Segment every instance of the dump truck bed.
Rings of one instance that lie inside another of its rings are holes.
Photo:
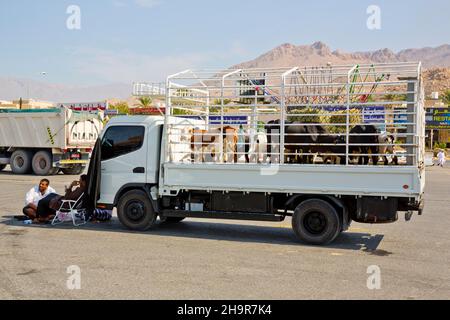
[[[0,146],[5,147],[28,148],[56,148],[61,149],[79,147],[87,147],[92,146],[95,142],[101,129],[101,122],[91,115],[87,115],[75,112],[65,109],[56,109],[28,110],[4,110],[0,112]]]

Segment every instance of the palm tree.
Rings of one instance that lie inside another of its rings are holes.
[[[445,105],[450,106],[450,90],[446,90],[442,95],[442,97],[441,98]]]
[[[134,105],[141,108],[146,108],[151,107],[152,103],[152,99],[151,98],[147,96],[143,96],[138,99],[138,104]]]
[[[111,110],[117,110],[119,114],[128,114],[129,112],[129,107],[127,102],[120,102],[116,104],[111,106],[110,107]]]

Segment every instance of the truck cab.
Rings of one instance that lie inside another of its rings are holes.
[[[111,120],[103,131],[101,138],[101,189],[99,203],[109,206],[116,204],[121,195],[128,190],[138,188],[146,188],[158,184],[162,128],[164,123],[163,117],[132,116],[134,117],[116,117]]]

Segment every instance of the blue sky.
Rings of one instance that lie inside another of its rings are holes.
[[[113,82],[152,81],[163,80],[167,74],[192,67],[226,67],[252,59],[282,43],[309,44],[319,40],[325,42],[333,49],[341,49],[345,51],[364,51],[388,47],[396,51],[406,48],[436,46],[450,42],[450,1],[446,0],[392,0],[388,1],[380,0],[303,1],[297,0],[229,0],[225,1],[209,0],[70,0],[0,0],[0,75],[43,80],[48,82],[83,85],[104,84]],[[381,30],[369,30],[366,26],[367,15],[366,10],[373,3],[381,8]],[[65,24],[70,15],[66,13],[68,5],[78,5],[81,10],[81,30],[69,30]],[[42,71],[48,72],[45,78],[41,75]]]

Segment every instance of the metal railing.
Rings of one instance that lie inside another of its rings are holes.
[[[339,165],[367,165],[394,164],[414,166],[423,162],[425,121],[420,63],[394,63],[388,64],[254,69],[218,70],[187,70],[168,77],[166,84],[166,132],[168,140],[165,158],[172,162],[195,163],[199,162],[220,163],[332,164]],[[183,122],[170,122],[171,116],[191,120]]]

